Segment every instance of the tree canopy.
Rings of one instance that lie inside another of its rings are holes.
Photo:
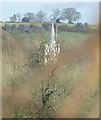
[[[11,23],[12,22],[16,22],[17,18],[15,14],[11,17],[10,18]]]
[[[61,15],[61,11],[57,8],[55,9],[54,10],[53,8],[52,13],[50,17],[51,19],[55,20],[59,19],[59,18]]]
[[[50,21],[52,20],[58,22],[56,23],[60,23],[61,19],[63,21],[68,21],[69,24],[76,22],[77,22],[79,21],[81,17],[81,13],[79,12],[74,8],[66,8],[62,10],[58,9],[60,8],[54,8],[56,9],[52,9],[51,13],[48,13],[51,15],[48,15],[44,12],[41,10],[36,13],[37,14],[30,12],[28,12],[24,14],[24,17],[22,17],[22,22],[45,22]],[[13,22],[19,21],[20,23],[21,19],[21,15],[20,13],[16,13],[18,14],[14,14],[11,18],[10,16],[10,21]]]
[[[40,10],[36,15],[39,19],[39,21],[43,21],[45,19],[46,13],[44,13],[44,12]]]
[[[17,12],[16,17],[20,23],[21,20],[21,15],[22,14],[18,13]]]
[[[35,14],[30,12],[26,12],[28,13],[24,14],[24,15],[27,19],[28,17],[30,22],[33,18]]]
[[[68,21],[68,23],[76,22],[76,21],[80,20],[81,16],[81,13],[76,11],[76,9],[74,8],[67,8],[62,10],[62,14],[61,18],[65,20],[67,19]]]

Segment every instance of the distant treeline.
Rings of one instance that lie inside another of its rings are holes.
[[[58,31],[69,32],[88,32],[92,30],[89,26],[88,23],[83,24],[80,22],[79,21],[81,18],[82,17],[80,12],[79,12],[74,8],[65,8],[61,10],[57,8],[51,11],[50,15],[47,15],[48,13],[47,14],[42,11],[41,10],[36,13],[34,13],[28,12],[23,15],[23,18],[20,13],[14,14],[10,17],[10,21],[6,21],[5,23],[6,23],[2,28],[5,30],[13,32],[14,31],[21,32],[21,33],[25,32],[28,33],[39,32],[46,31],[50,31],[51,27],[51,23],[53,20],[56,24],[57,22],[57,27]],[[38,26],[34,23],[39,23],[42,25]],[[67,24],[64,23],[67,22]],[[25,23],[27,24],[22,24]]]
[[[73,25],[67,24],[58,24],[57,27],[58,31],[67,32],[90,32],[92,30],[87,23],[83,24],[82,23],[78,23],[76,24],[71,24]],[[50,28],[50,27],[49,23],[43,23],[42,26],[43,26],[45,30],[49,30]]]
[[[66,21],[70,24],[77,22],[76,23],[82,18],[80,17],[82,17],[80,12],[79,12],[74,8],[65,8],[61,10],[57,8],[53,9],[52,10],[49,15],[49,12],[46,13],[41,10],[40,9],[37,13],[31,12],[29,12],[25,13],[22,17],[21,13],[16,13],[11,16],[10,17],[10,21],[7,22],[14,22],[12,23],[16,22],[20,22],[18,23],[23,22],[29,23],[32,22],[43,22],[56,21],[58,23]]]
[[[26,32],[27,33],[40,32],[42,31],[42,28],[40,27],[38,27],[34,25],[29,25],[31,24],[27,25],[22,24],[17,26],[16,24],[10,25],[11,24],[6,24],[1,28],[4,30],[6,30],[12,32],[19,32],[23,33]]]
[[[40,23],[43,24],[41,26],[37,26],[33,24],[27,24],[29,25],[23,24],[18,24],[20,25],[12,24],[6,24],[1,28],[4,30],[10,31],[11,32],[15,32],[13,31],[18,32],[25,33],[23,32],[28,33],[39,32],[46,31],[50,31],[51,27],[51,23],[49,22]],[[57,24],[57,29],[59,33],[59,31],[64,32],[90,32],[92,30],[87,23],[83,24],[82,23],[78,23],[76,24],[71,25],[63,24]]]

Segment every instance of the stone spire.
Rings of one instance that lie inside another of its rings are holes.
[[[50,43],[51,45],[56,44],[56,40],[57,34],[56,36],[57,32],[56,34],[57,30],[56,29],[56,24],[52,22],[51,29],[51,36]]]
[[[61,45],[57,44],[57,28],[55,23],[53,22],[52,21],[51,28],[51,37],[48,43],[49,44],[44,44],[45,48],[45,63],[46,63],[51,60],[52,60],[56,61],[56,57],[55,56],[59,54],[60,50],[60,46]]]

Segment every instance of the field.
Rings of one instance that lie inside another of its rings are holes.
[[[48,65],[40,64],[37,62],[33,62],[35,58],[33,54],[45,40],[46,43],[49,38],[49,32],[33,33],[30,34],[26,33],[22,33],[2,31],[2,60],[3,60],[2,64],[3,68],[2,72],[3,76],[2,85],[3,96],[2,103],[2,113],[4,118],[33,118],[31,117],[38,118],[42,117],[45,118],[98,118],[99,116],[99,58],[99,45],[98,32],[92,33],[84,33],[62,32],[58,32],[57,37],[58,42],[61,46],[61,52],[57,58],[57,62],[50,62]],[[43,102],[42,100],[44,94],[46,103],[43,108]],[[49,95],[50,91],[51,93],[48,99],[46,95]]]
[[[32,23],[23,23],[25,22],[21,23],[17,23],[16,21],[16,23],[4,22],[0,22],[0,26],[4,26],[5,24],[12,25],[17,25],[15,26],[23,25],[27,25],[34,24],[36,26],[41,27],[42,26],[40,22]]]
[[[30,23],[23,23],[25,22],[19,23],[13,23],[7,22],[9,23],[5,22],[0,22],[0,26],[4,26],[5,24],[12,25],[16,25],[18,27],[20,25],[30,25],[30,24],[34,25],[38,27],[42,27],[42,24],[40,22]],[[90,24],[89,27],[93,29],[97,29],[98,28],[97,25],[94,25]],[[72,27],[76,24],[64,24],[69,26]],[[61,25],[63,24],[58,24]]]

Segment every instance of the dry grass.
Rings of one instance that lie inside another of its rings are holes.
[[[57,59],[57,63],[52,63],[52,62],[47,65],[39,64],[32,67],[29,67],[29,65],[23,65],[26,61],[29,55],[34,52],[35,48],[37,48],[41,41],[40,40],[28,41],[20,40],[16,38],[13,38],[12,35],[7,32],[3,32],[3,87],[3,117],[12,117],[12,115],[19,117],[28,117],[32,116],[33,117],[37,117],[42,106],[41,95],[41,90],[42,80],[45,88],[50,81],[50,85],[49,89],[54,91],[52,95],[50,96],[50,100],[48,101],[48,105],[51,105],[55,107],[56,111],[54,111],[50,109],[45,108],[44,114],[46,118],[47,117],[83,117],[98,117],[98,101],[96,104],[96,100],[98,100],[98,55],[98,37],[97,33],[94,34],[94,38],[91,34],[88,39],[78,38],[82,40],[75,40],[75,36],[70,42],[69,40],[65,41],[64,42],[65,36],[63,39],[61,52]],[[55,103],[54,100],[54,95],[55,97]],[[96,35],[96,39],[94,39],[95,37]],[[62,39],[61,35],[60,36]],[[89,102],[92,101],[91,103]]]

